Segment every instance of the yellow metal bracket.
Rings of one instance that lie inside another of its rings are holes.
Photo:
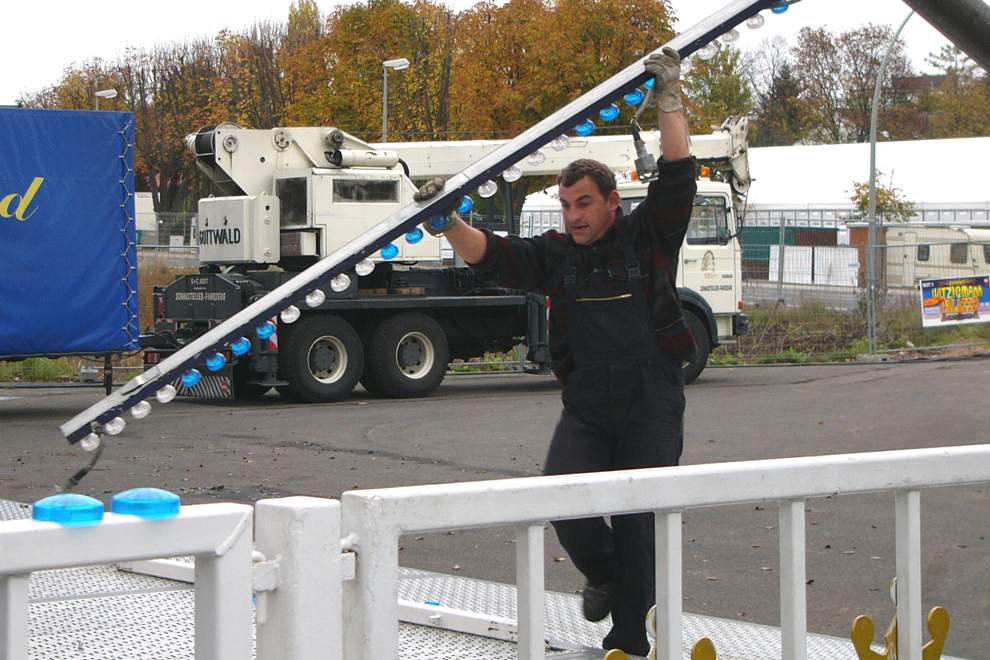
[[[895,614],[885,634],[886,646],[883,653],[878,653],[872,650],[871,645],[874,638],[875,629],[872,620],[866,616],[858,616],[852,625],[851,638],[859,660],[897,660],[897,618]],[[929,613],[927,620],[927,625],[931,640],[922,647],[922,660],[940,660],[950,624],[949,614],[943,607],[935,607]]]

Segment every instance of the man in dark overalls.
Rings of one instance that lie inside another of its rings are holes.
[[[694,357],[695,343],[682,315],[675,284],[679,251],[685,235],[696,190],[696,164],[689,152],[687,124],[681,112],[680,69],[676,51],[668,50],[647,59],[647,69],[655,75],[662,155],[658,180],[650,183],[646,200],[627,216],[623,215],[613,173],[598,161],[582,159],[568,165],[557,179],[566,233],[551,231],[534,238],[502,237],[470,227],[454,215],[443,231],[453,248],[482,278],[508,288],[523,289],[550,295],[550,348],[555,374],[563,384],[563,410],[549,449],[544,472],[549,475],[677,465],[682,450],[684,391],[681,363]],[[561,543],[588,581],[583,593],[584,617],[597,622],[611,613],[613,626],[602,645],[644,657],[651,650],[645,631],[645,615],[655,600],[655,558],[653,513],[612,516],[610,527],[603,518],[558,521],[553,523]],[[442,181],[425,185],[417,197],[423,200],[435,194]]]

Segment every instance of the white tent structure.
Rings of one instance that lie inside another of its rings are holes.
[[[877,143],[877,171],[883,174],[877,185],[894,185],[919,211],[919,219],[928,222],[987,222],[990,208],[990,166],[982,156],[990,151],[990,137],[973,138],[882,142]],[[754,148],[749,151],[750,169],[754,178],[747,202],[757,217],[767,210],[818,211],[829,209],[836,211],[852,209],[851,198],[855,182],[869,182],[870,147],[868,143]]]

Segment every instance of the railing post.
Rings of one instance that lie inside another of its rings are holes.
[[[680,660],[682,656],[682,518],[681,512],[655,511],[656,572],[656,619],[657,633],[656,642],[657,660]]]
[[[780,560],[781,660],[807,660],[806,565],[805,514],[805,500],[779,502]]]
[[[195,656],[197,660],[251,660],[253,653],[252,643],[253,631],[252,597],[253,593],[252,549],[252,521],[250,515],[244,517],[244,524],[235,529],[222,546],[216,549],[214,556],[202,555],[195,557]]]
[[[350,537],[350,542],[356,549],[355,579],[344,583],[344,656],[350,660],[374,660],[398,658],[398,528],[381,511],[382,502],[377,500],[367,503],[358,498],[350,499],[345,492],[341,499],[344,534]],[[366,505],[375,511],[365,511]]]
[[[308,497],[289,497],[282,499],[261,500],[255,504],[256,547],[273,566],[277,576],[274,590],[258,594],[259,604],[263,597],[266,601],[264,618],[258,612],[256,630],[258,660],[275,660],[281,658],[296,660],[340,660],[342,656],[342,631],[340,515],[340,503],[333,500]]]
[[[27,660],[29,628],[28,622],[29,606],[28,599],[30,574],[0,576],[0,660]]]
[[[517,528],[516,558],[518,654],[519,660],[543,660],[545,648],[544,568],[544,526],[540,525],[522,525]]]
[[[898,625],[898,657],[902,660],[922,660],[922,623],[921,588],[920,491],[900,491],[895,494],[896,581],[896,602]]]

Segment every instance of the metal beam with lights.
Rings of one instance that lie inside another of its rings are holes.
[[[450,206],[464,195],[523,159],[531,153],[600,111],[651,78],[644,66],[644,57],[449,179],[442,192],[429,200],[410,204],[192,342],[62,425],[59,429],[72,444],[100,430],[122,414],[176,380],[191,368],[202,364],[216,352],[239,340],[245,332],[252,331],[333,278],[347,271],[397,238]],[[798,0],[736,0],[665,44],[677,50],[683,59],[762,10],[777,7],[778,11]]]

